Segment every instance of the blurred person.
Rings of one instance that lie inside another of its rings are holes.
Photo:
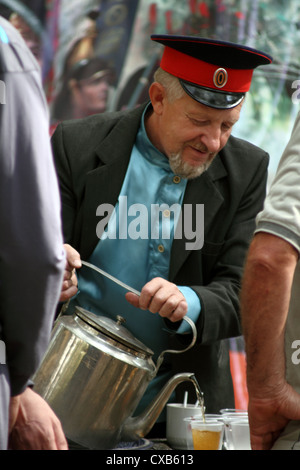
[[[36,59],[40,67],[42,68],[43,55],[42,48],[42,40],[41,35],[37,34],[37,32],[33,30],[31,26],[27,23],[25,19],[17,13],[13,12],[9,18],[10,23],[18,30],[25,42],[27,46],[30,50]]]
[[[83,119],[61,123],[52,137],[53,148],[60,184],[63,209],[63,227],[67,253],[69,282],[64,284],[61,301],[69,301],[65,314],[72,314],[77,306],[114,319],[120,311],[131,333],[154,351],[154,361],[164,349],[180,349],[191,340],[189,326],[181,320],[187,315],[197,325],[197,343],[185,353],[167,357],[149,386],[136,411],[144,408],[173,374],[188,371],[194,372],[203,392],[207,413],[216,413],[222,408],[234,408],[234,400],[227,338],[240,335],[239,292],[245,254],[255,226],[255,217],[262,208],[266,189],[267,170],[269,158],[266,152],[231,135],[234,125],[238,121],[245,96],[250,87],[253,71],[257,66],[269,64],[272,59],[263,52],[235,44],[189,36],[155,35],[151,38],[165,46],[162,59],[149,90],[150,101],[132,110],[100,114]],[[141,292],[140,296],[128,292],[83,266],[75,272],[82,259],[96,265]],[[164,204],[172,210],[165,210],[156,224],[157,234],[152,232],[151,209]],[[183,401],[184,391],[189,390],[189,400],[197,400],[192,384],[176,387],[176,401]],[[192,221],[192,235],[185,230],[177,237],[182,218],[171,209],[178,205],[185,221]],[[165,415],[163,411],[150,437],[164,435]],[[132,210],[142,206],[146,209],[146,218],[133,219]],[[198,220],[197,210],[203,204],[205,212],[203,222]],[[128,234],[135,224],[140,233]],[[106,207],[113,208],[110,218],[105,211]],[[170,236],[162,235],[168,226]],[[204,245],[198,239],[204,233]],[[190,217],[186,212],[191,209]]]
[[[9,449],[66,449],[67,444],[60,422],[44,400],[31,389],[30,380],[38,367],[48,343],[62,283],[65,264],[65,255],[62,242],[59,193],[49,139],[48,126],[48,111],[41,83],[39,66],[17,30],[4,18],[0,17],[0,82],[1,86],[0,113],[0,218],[1,222],[0,241],[0,333],[1,345],[5,345],[5,362],[0,364],[0,449],[7,449],[9,440]]]
[[[103,113],[107,108],[110,89],[114,82],[114,73],[112,67],[103,59],[97,57],[90,59],[84,59],[72,66],[71,70],[67,73],[61,90],[58,94],[54,102],[52,109],[52,121],[58,121],[81,118],[98,113]]]
[[[249,396],[249,418],[252,448],[257,449],[291,450],[300,448],[300,315],[299,311],[300,297],[300,267],[299,263],[300,243],[300,199],[299,195],[300,175],[300,114],[298,114],[291,137],[282,156],[274,179],[266,199],[264,208],[257,218],[257,226],[254,238],[250,246],[245,269],[241,295],[241,311],[247,358],[247,380]]]

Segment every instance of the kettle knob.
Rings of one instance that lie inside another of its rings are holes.
[[[117,314],[116,320],[117,318],[117,324],[120,325],[126,322],[126,318],[125,320],[122,316],[118,315]]]

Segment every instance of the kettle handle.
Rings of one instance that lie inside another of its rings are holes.
[[[164,350],[159,356],[157,360],[156,366],[156,370],[156,374],[163,361],[164,355],[167,353],[179,354],[187,351],[193,347],[196,341],[197,337],[197,332],[196,327],[194,323],[190,318],[186,316],[182,318],[189,324],[192,330],[193,334],[193,338],[191,342],[188,347],[182,350]]]

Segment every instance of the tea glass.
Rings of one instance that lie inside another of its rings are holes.
[[[236,450],[251,450],[250,436],[250,432],[248,419],[234,419],[230,424],[231,428],[233,449]]]
[[[202,416],[202,411],[201,407],[189,404],[185,405],[181,403],[168,403],[167,408],[166,435],[168,443],[170,444],[173,449],[185,450],[186,449],[192,449],[192,438],[188,432],[186,424],[183,419],[185,418]]]
[[[190,445],[189,449],[198,450],[221,450],[222,448],[223,441],[224,423],[216,418],[209,418],[205,415],[205,421],[201,418],[184,418],[187,423],[189,434],[192,438],[192,448]]]
[[[250,442],[250,435],[248,419],[248,415],[247,411],[230,409],[220,410],[225,427],[224,432],[224,444],[227,450],[247,450],[251,449]]]

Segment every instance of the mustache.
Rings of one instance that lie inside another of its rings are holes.
[[[212,156],[216,153],[212,152],[209,152],[208,148],[203,144],[201,143],[197,144],[192,144],[191,146],[198,151],[202,152],[203,153],[207,153],[211,156]]]

